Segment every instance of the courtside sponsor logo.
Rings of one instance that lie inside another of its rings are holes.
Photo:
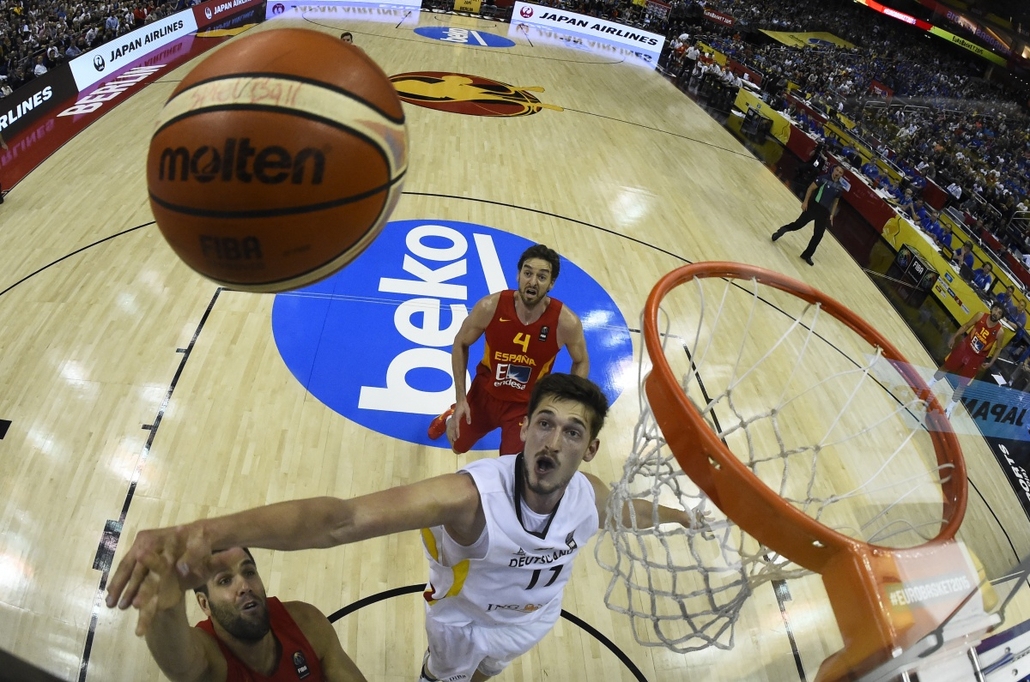
[[[220,21],[223,17],[252,8],[256,8],[263,0],[211,0],[193,7],[193,10],[198,28],[206,28],[216,21]]]
[[[75,105],[64,110],[57,114],[58,117],[77,115],[95,112],[103,106],[105,102],[115,99],[138,84],[146,80],[163,69],[165,65],[137,67],[126,72],[86,94],[78,98]]]
[[[347,10],[362,7],[366,10],[380,10],[387,12],[402,10],[401,18],[408,9],[414,12],[413,16],[417,19],[421,5],[421,0],[334,0],[321,0],[314,2],[270,2],[266,4],[266,20],[278,16],[299,14],[346,14]]]
[[[416,24],[420,14],[420,7],[403,5],[350,3],[333,4],[288,2],[290,3],[275,2],[266,6],[266,20],[284,16],[301,18],[308,17],[324,17],[336,19],[353,18],[365,21],[374,21],[397,24],[405,21]]]
[[[1030,394],[1007,387],[998,386],[993,382],[975,380],[969,383],[961,398],[965,414],[955,413],[946,429],[959,433],[1013,441],[1030,441],[1030,414]],[[911,400],[912,390],[890,361],[880,357],[866,356],[870,371],[877,381],[903,399]],[[901,415],[911,427],[915,419],[922,419],[918,411],[904,410]],[[913,370],[927,379],[935,372],[935,368],[912,366]],[[942,406],[947,402],[946,393],[942,394],[938,391],[938,398]]]
[[[495,48],[508,48],[514,46],[515,42],[506,38],[484,31],[480,31],[457,27],[433,26],[423,26],[415,29],[416,34],[431,39],[458,44]]]
[[[1030,478],[1025,468],[1018,463],[1011,457],[1010,452],[1004,445],[999,444],[998,447],[1008,466],[1011,473],[1011,477],[1014,481],[1022,497],[1021,501],[1025,509],[1030,513]]]
[[[157,49],[197,30],[195,16],[192,10],[186,10],[133,31],[74,59],[69,63],[78,89],[82,91],[100,80],[104,75],[113,73]]]
[[[561,29],[585,36],[600,38],[612,42],[633,46],[639,51],[650,54],[656,63],[665,43],[665,36],[636,29],[625,25],[550,7],[533,7],[518,0],[515,4],[513,14],[520,15],[525,22]]]
[[[372,430],[409,442],[446,447],[446,441],[429,441],[426,431],[432,418],[450,406],[454,399],[450,352],[454,337],[474,303],[485,295],[515,286],[518,256],[533,243],[522,237],[485,226],[451,221],[412,220],[392,222],[361,256],[334,276],[303,290],[276,295],[271,322],[278,349],[287,367],[312,395],[336,412]],[[590,356],[591,376],[613,402],[633,378],[631,340],[625,320],[608,293],[576,264],[563,258],[560,275],[552,294],[580,315]],[[469,350],[469,370],[473,373],[485,350],[482,339]],[[554,372],[567,372],[572,362],[563,348],[555,362]],[[497,449],[500,440],[496,432],[476,445],[479,450]]]
[[[26,97],[20,101],[12,104],[13,97],[4,98],[4,103],[7,107],[0,116],[0,130],[3,130],[18,120],[24,115],[40,106],[51,99],[53,94],[53,90],[51,86],[47,86],[42,89]]]
[[[508,38],[528,40],[535,45],[545,44],[593,53],[602,57],[620,59],[648,66],[653,69],[657,63],[657,59],[651,54],[636,47],[592,37],[570,34],[564,31],[513,20],[508,31]]]

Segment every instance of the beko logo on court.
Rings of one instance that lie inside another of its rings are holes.
[[[518,258],[533,242],[522,237],[485,226],[453,221],[412,220],[391,222],[362,255],[336,275],[303,290],[276,295],[272,318],[273,330],[280,355],[295,377],[318,399],[338,413],[377,432],[415,443],[442,445],[427,438],[428,421],[455,401],[450,352],[455,336],[473,305],[484,295],[516,286]],[[551,294],[580,315],[590,356],[591,375],[613,402],[632,378],[632,346],[626,321],[607,292],[576,264],[563,258],[560,276]],[[482,339],[469,350],[469,368],[473,373],[485,350]],[[554,371],[565,372],[572,364],[565,349],[555,361]],[[476,449],[496,449],[500,441],[495,434],[479,443]],[[472,381],[466,372],[466,386]]]
[[[185,182],[191,178],[203,184],[218,179],[224,182],[235,182],[249,183],[255,180],[263,184],[280,184],[287,181],[295,185],[307,184],[320,185],[323,181],[326,160],[323,152],[313,147],[306,147],[293,154],[283,146],[273,145],[258,149],[252,146],[249,138],[227,138],[221,148],[210,145],[202,145],[191,151],[185,147],[166,148],[161,152],[158,176],[158,181]]]

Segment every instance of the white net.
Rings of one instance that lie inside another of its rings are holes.
[[[935,537],[942,526],[942,482],[951,471],[938,465],[933,443],[921,420],[926,408],[893,363],[856,333],[817,305],[754,280],[695,279],[672,289],[662,302],[661,327],[664,356],[693,406],[724,444],[765,484],[793,506],[840,533],[870,543],[898,547],[918,546]],[[793,579],[807,571],[763,546],[724,515],[684,473],[656,423],[643,386],[651,363],[642,347],[640,362],[640,418],[636,426],[633,449],[610,499],[607,525],[595,549],[598,562],[613,574],[605,597],[608,607],[631,617],[638,642],[688,652],[711,646],[731,648],[735,626],[752,592],[769,581]],[[711,515],[701,527],[657,526],[658,504]],[[648,527],[638,527],[642,515]]]

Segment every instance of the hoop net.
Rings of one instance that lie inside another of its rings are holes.
[[[688,652],[708,647],[731,648],[743,605],[758,586],[771,581],[790,580],[815,571],[826,575],[842,552],[887,552],[949,541],[964,514],[966,481],[960,450],[940,407],[916,372],[885,339],[840,304],[801,283],[760,269],[729,263],[702,263],[671,272],[653,290],[643,317],[646,345],[639,362],[640,411],[632,451],[610,498],[607,525],[595,550],[599,563],[613,573],[605,597],[608,607],[631,616],[637,642]],[[698,521],[693,528],[657,523],[659,505],[692,511]]]

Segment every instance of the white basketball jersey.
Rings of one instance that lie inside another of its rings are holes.
[[[505,624],[534,620],[543,608],[555,600],[560,607],[563,589],[571,574],[573,560],[578,551],[599,528],[593,487],[579,471],[573,476],[557,508],[540,534],[525,530],[516,510],[522,496],[516,494],[516,466],[521,467],[522,455],[509,455],[473,462],[461,471],[472,476],[478,488],[486,519],[484,533],[472,546],[459,546],[440,526],[422,530],[423,541],[430,564],[430,580],[424,595],[434,618],[451,624],[482,623]]]

